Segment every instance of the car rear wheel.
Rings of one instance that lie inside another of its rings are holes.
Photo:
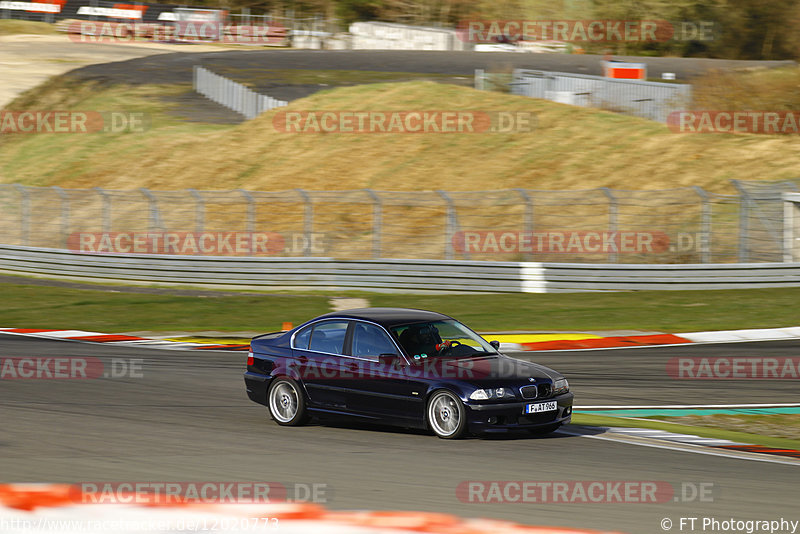
[[[466,430],[466,410],[462,402],[451,392],[442,390],[435,393],[429,398],[427,413],[428,423],[431,429],[439,438],[446,439],[456,439],[463,436]]]
[[[293,380],[289,378],[276,378],[270,388],[268,396],[268,406],[271,417],[280,425],[285,426],[298,426],[304,424],[308,419],[306,411],[305,400],[299,385]]]

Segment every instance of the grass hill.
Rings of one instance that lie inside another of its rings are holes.
[[[140,111],[148,114],[148,129],[139,133],[51,134],[7,134],[0,136],[0,181],[41,186],[176,189],[223,189],[278,190],[296,188],[327,190],[370,188],[382,190],[476,190],[509,188],[558,189],[614,188],[625,189],[656,189],[698,185],[711,191],[733,193],[729,179],[781,179],[800,176],[800,136],[676,134],[660,123],[599,110],[579,108],[517,96],[431,82],[382,83],[330,89],[238,125],[213,125],[183,120],[174,113],[175,102],[190,89],[184,86],[157,86],[81,85],[63,75],[21,96],[7,108],[17,110],[85,110]],[[447,134],[371,133],[290,134],[277,131],[272,121],[279,112],[311,110],[358,111],[422,111],[426,110],[525,111],[537,114],[537,125],[532,132]]]

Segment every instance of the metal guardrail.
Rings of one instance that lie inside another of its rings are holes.
[[[525,262],[497,262],[422,260],[339,260],[328,258],[245,258],[102,254],[75,253],[63,250],[0,245],[0,271],[88,281],[109,281],[138,284],[192,285],[234,288],[277,289],[313,289],[358,290],[389,292],[404,291],[427,292],[431,291],[532,293],[631,290],[670,290],[775,287],[800,287],[800,263],[713,265],[596,265]]]
[[[269,96],[260,94],[239,83],[214,73],[209,70],[199,66],[194,66],[193,79],[193,87],[195,91],[213,101],[237,112],[249,119],[253,119],[262,113],[271,109],[288,105],[288,102],[276,99]]]
[[[597,76],[557,72],[514,69],[510,86],[512,94],[544,99],[578,106],[600,108],[666,123],[669,112],[687,109],[691,101],[691,85],[608,78]],[[478,70],[476,74],[476,87],[484,87],[485,72]]]
[[[585,264],[522,264],[523,292],[567,292],[592,291],[740,289],[787,287],[800,287],[800,263],[719,264],[661,265]]]
[[[328,258],[247,258],[85,254],[56,249],[41,249],[30,247],[14,247],[0,245],[0,270],[18,273],[94,281],[109,280],[133,283],[147,283],[288,289],[302,288],[395,291],[415,290],[422,291],[467,291],[520,292],[522,288],[519,263],[510,262],[478,262],[423,260],[357,260],[345,261]]]

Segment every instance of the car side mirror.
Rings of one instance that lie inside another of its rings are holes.
[[[396,364],[400,359],[398,355],[393,353],[383,353],[378,356],[379,363],[390,366]]]
[[[499,350],[500,346],[500,342],[496,340],[493,340],[488,343],[496,350]]]

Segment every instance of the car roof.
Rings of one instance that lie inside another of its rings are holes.
[[[329,313],[321,316],[316,319],[329,318],[360,319],[371,321],[382,325],[386,327],[417,322],[448,320],[452,318],[448,316],[437,312],[415,309],[401,308],[387,308],[375,307],[373,308],[365,308],[353,309]]]

